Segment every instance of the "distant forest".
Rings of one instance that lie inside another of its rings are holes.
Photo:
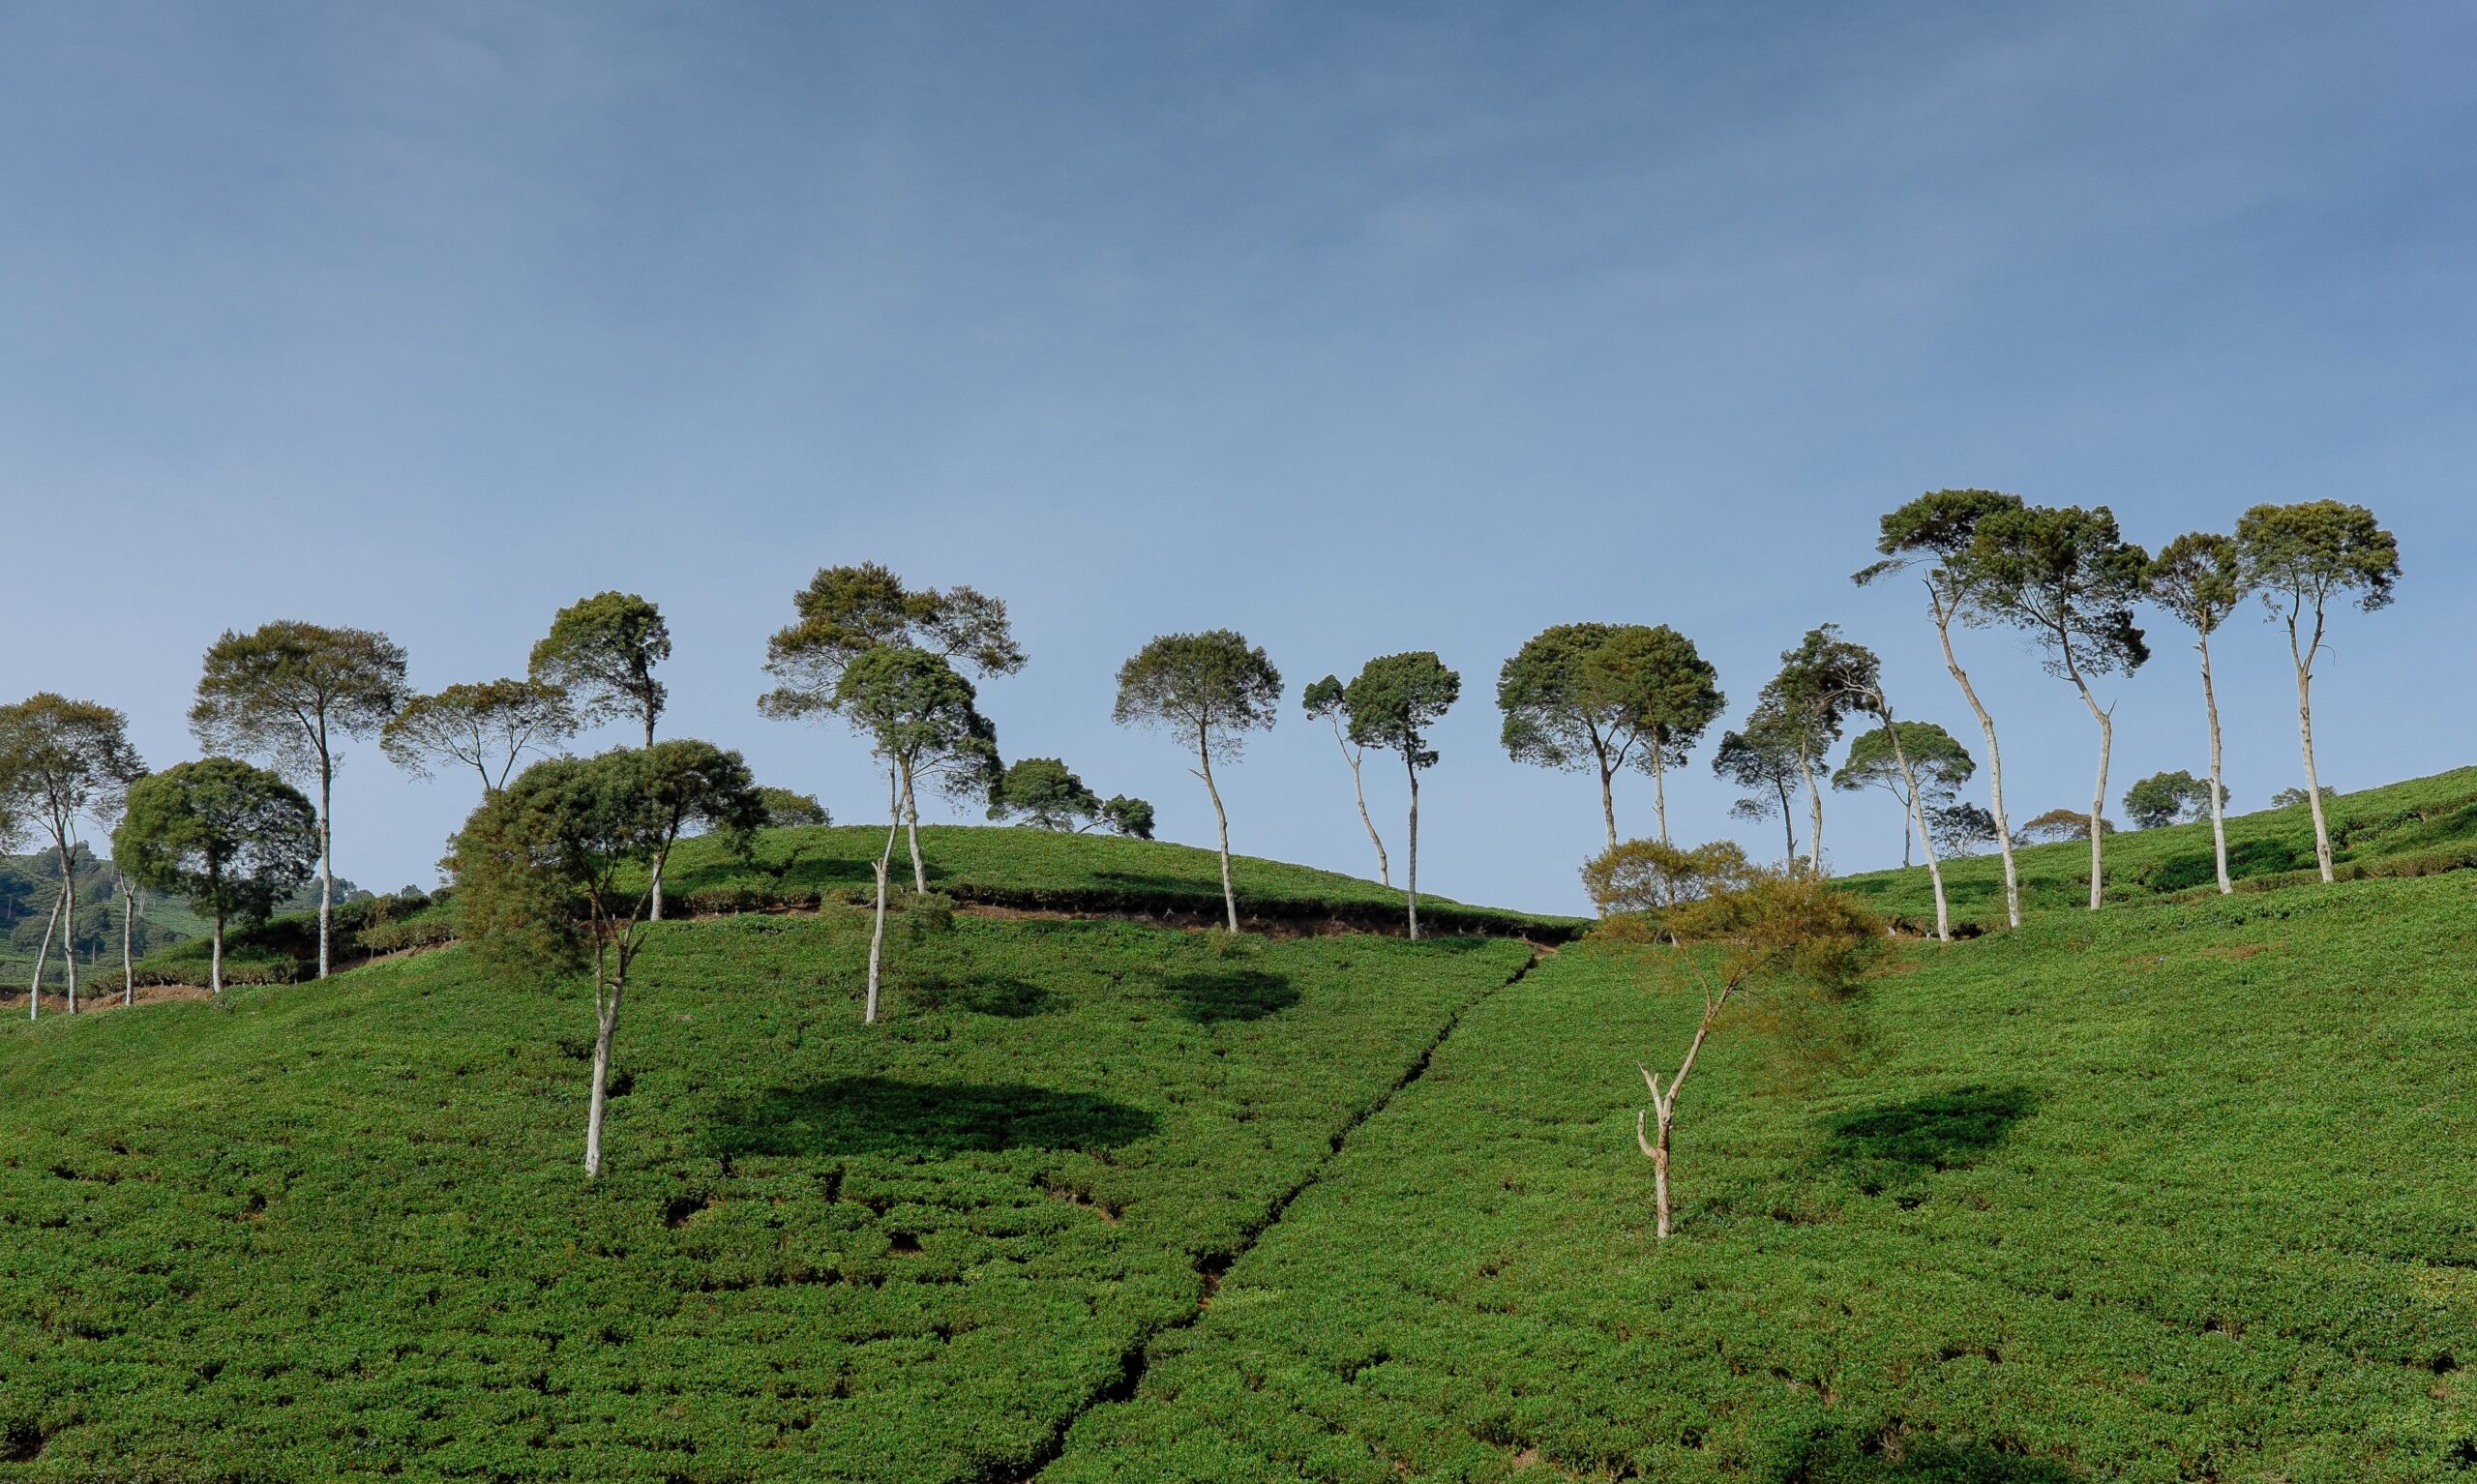
[[[60,890],[57,856],[45,851],[20,855],[0,855],[0,970],[11,993],[30,983],[46,930],[55,931],[51,914]],[[118,965],[122,949],[123,905],[120,875],[111,864],[80,842],[74,855],[77,905],[71,931],[80,967]],[[208,925],[178,899],[149,890],[140,890],[132,946],[136,957],[208,933]],[[315,910],[315,882],[298,890],[279,910]],[[43,971],[45,984],[61,983],[65,976],[56,936]],[[339,904],[373,895],[340,876],[335,886]]]

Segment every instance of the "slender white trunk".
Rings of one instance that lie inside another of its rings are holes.
[[[1409,852],[1407,878],[1408,935],[1411,941],[1418,941],[1419,932],[1418,915],[1417,876],[1418,825],[1418,768],[1414,760],[1409,767],[1410,803],[1408,827]]]
[[[2217,880],[2221,895],[2232,894],[2224,822],[2222,728],[2216,703],[2207,631],[2200,636],[2201,677],[2210,735],[2210,805]]]
[[[40,942],[29,998],[29,1020],[39,1019],[39,1003],[45,966],[51,942],[59,926],[62,903],[60,897],[56,896],[51,914],[47,920],[45,934]]]
[[[1958,663],[1950,639],[1950,623],[1955,615],[1929,583],[1930,602],[1948,669],[1956,682],[1980,724],[1988,751],[1991,808],[2005,878],[2009,926],[2018,929],[2022,922],[2018,875],[2004,798],[2002,762],[1995,726],[1962,667]]]
[[[1342,730],[1340,720],[1337,715],[1331,720],[1337,741],[1352,770],[1355,795],[1358,810],[1377,855],[1380,869],[1380,883],[1389,887],[1389,863],[1387,852],[1365,801],[1361,777],[1362,754],[1352,748]]]
[[[224,943],[224,920],[220,908],[214,922],[211,943],[210,994],[220,995],[222,985],[221,970]]]
[[[624,971],[619,981],[611,984],[607,1001],[602,994],[599,973],[597,968],[597,1028],[592,1066],[592,1080],[583,1169],[589,1180],[597,1178],[601,1170],[603,1135],[608,1098],[607,1088],[612,1040],[624,987]]]
[[[1887,703],[1879,713],[1894,751],[1896,765],[1907,792],[1908,821],[1905,825],[1905,860],[1906,864],[1908,825],[1914,824],[1930,877],[1936,912],[1936,929],[1939,941],[1951,942],[1949,907],[1939,862],[1926,830],[1918,780],[1907,761],[1895,720]]]
[[[2292,609],[2287,622],[2296,668],[2300,734],[2308,800],[2314,831],[2317,866],[2320,879],[2327,884],[2335,880],[2334,860],[2314,755],[2310,694],[2313,668],[2324,632],[2324,616],[2317,605],[2312,643],[2300,648],[2297,633],[2297,616]]]
[[[664,875],[667,859],[657,859],[652,866],[650,882],[648,919],[659,922],[664,919],[665,900]],[[649,704],[644,716],[644,748],[649,752],[654,744],[655,713]]]
[[[1823,826],[1823,806],[1820,788],[1810,761],[1802,749],[1798,759],[1800,773],[1809,799],[1810,814],[1809,860],[1811,873],[1818,880],[1826,877],[1822,853]]]
[[[1664,845],[1671,843],[1665,811],[1664,775],[1665,769],[1662,748],[1655,744],[1650,755],[1655,784],[1656,823],[1660,842]]]
[[[890,823],[888,835],[875,867],[875,908],[864,1006],[864,1024],[876,1023],[879,1008],[891,858],[897,835],[901,806],[901,791],[895,767],[890,763],[889,780]]]
[[[1216,814],[1221,876],[1224,889],[1227,930],[1234,935],[1239,931],[1232,874],[1226,813],[1209,766],[1209,735],[1199,727],[1199,774],[1206,786]]]
[[[2088,909],[2095,912],[2102,906],[2104,885],[2104,802],[2111,754],[2112,730],[2111,710],[2101,708],[2074,667],[2068,651],[2066,664],[2070,674],[2100,728],[2101,748],[2089,823],[2091,855]]]
[[[137,904],[135,892],[130,885],[127,876],[122,876],[124,906],[123,962],[124,969],[124,1007],[134,1005],[134,924]]]
[[[918,826],[918,814],[913,781],[907,769],[903,785],[903,805],[910,857],[916,892],[925,894],[927,890],[924,863],[919,845]]]
[[[78,1010],[77,985],[74,932],[75,902],[74,875],[74,846],[64,835],[58,838],[62,881],[60,901],[61,930],[68,1013],[74,1016]]]
[[[331,807],[332,762],[324,747],[322,734],[319,757],[320,796],[318,817],[321,856],[320,875],[321,886],[318,915],[318,979],[328,978],[331,963],[331,933],[333,891]]]
[[[1613,776],[1615,768],[1606,755],[1605,745],[1595,734],[1594,746],[1597,760],[1607,844],[1608,848],[1613,850],[1619,843],[1613,806]]]

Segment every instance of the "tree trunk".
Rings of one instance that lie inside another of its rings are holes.
[[[124,977],[124,1007],[134,1006],[134,923],[137,901],[134,890],[130,887],[127,876],[123,876],[124,921],[123,948]]]
[[[1594,731],[1593,742],[1597,761],[1608,849],[1614,850],[1619,843],[1613,806],[1613,776],[1615,769],[1607,757],[1605,745]]]
[[[1879,714],[1892,744],[1895,760],[1906,793],[1908,816],[1905,825],[1904,851],[1906,866],[1909,841],[1909,826],[1913,824],[1930,876],[1936,911],[1936,927],[1938,941],[1950,943],[1951,937],[1948,903],[1939,861],[1927,833],[1923,811],[1923,799],[1918,781],[1907,761],[1893,715],[1887,702]]]
[[[74,875],[74,848],[65,834],[56,837],[62,875],[60,902],[61,931],[68,1013],[74,1016],[78,1010],[77,985],[74,932],[75,902]]]
[[[2200,636],[2201,676],[2210,734],[2210,803],[2217,879],[2220,892],[2224,896],[2232,893],[2224,822],[2222,728],[2216,704],[2207,632]]]
[[[1407,879],[1408,937],[1415,942],[1419,938],[1418,912],[1417,878],[1418,821],[1418,768],[1415,760],[1409,767],[1410,805],[1408,829],[1409,848]]]
[[[1656,744],[1650,753],[1655,783],[1656,821],[1660,843],[1667,846],[1671,841],[1665,812],[1664,774],[1665,768],[1661,748]]]
[[[913,780],[907,768],[903,781],[903,805],[910,865],[914,878],[916,892],[925,894],[927,890],[924,865],[918,839],[918,816]]]
[[[2009,927],[2018,929],[2022,922],[2019,881],[2004,797],[2001,757],[1994,724],[1955,656],[1950,638],[1950,623],[1955,616],[1929,583],[1930,602],[1948,669],[1956,682],[1981,726],[1988,750],[1991,808],[2005,877]]]
[[[1227,930],[1234,935],[1239,931],[1233,881],[1227,825],[1226,812],[1210,770],[1209,743],[1206,732],[1199,727],[1200,775],[1206,786],[1215,811],[1218,832],[1220,868],[1225,899]]]
[[[1776,780],[1776,785],[1779,796],[1784,831],[1784,848],[1783,869],[1794,871],[1797,855],[1794,833],[1794,818],[1793,796],[1784,780]]]
[[[607,1088],[612,1040],[624,987],[624,970],[619,980],[611,984],[607,1001],[603,998],[597,970],[597,1028],[592,1066],[592,1080],[584,1160],[587,1180],[598,1178],[602,1162],[602,1141],[608,1098]]]
[[[319,749],[319,775],[320,792],[318,817],[321,855],[320,872],[321,888],[318,914],[318,979],[329,977],[331,963],[331,934],[333,892],[331,806],[332,760],[326,750],[322,730]]]
[[[2089,822],[2091,854],[2088,910],[2096,912],[2102,906],[2104,883],[2104,802],[2111,754],[2112,732],[2111,710],[2101,708],[2072,664],[2068,651],[2067,668],[2088,708],[2099,725],[2101,736],[2100,757]]]
[[[39,1003],[44,971],[50,944],[60,922],[62,900],[57,896],[44,935],[40,942],[29,998],[29,1021],[39,1019]]]
[[[1337,741],[1353,773],[1355,797],[1363,822],[1376,852],[1380,869],[1380,883],[1389,887],[1389,861],[1365,801],[1361,777],[1362,755],[1352,749],[1343,733],[1337,715],[1332,722]]]
[[[2334,860],[2316,766],[2313,736],[2310,692],[2313,666],[2322,638],[2324,624],[2322,611],[2316,607],[2313,643],[2299,651],[2295,615],[2292,611],[2288,621],[2292,655],[2296,663],[2297,687],[2301,743],[2308,799],[2314,831],[2318,875],[2324,884],[2335,881]]]
[[[899,822],[890,817],[889,831],[880,858],[875,864],[875,910],[864,1008],[864,1024],[874,1024],[878,1017],[881,977],[882,953],[889,889],[891,858]],[[894,769],[890,765],[890,814],[900,815],[900,788]]]
[[[1671,1142],[1673,1122],[1672,1104],[1663,1102],[1659,1108],[1656,1141],[1644,1146],[1654,1163],[1656,1194],[1656,1237],[1663,1242],[1672,1233],[1672,1203],[1669,1181]],[[1638,1113],[1638,1143],[1642,1137]]]
[[[1823,835],[1823,807],[1820,790],[1811,762],[1802,750],[1799,757],[1799,769],[1809,800],[1810,812],[1810,838],[1808,854],[1811,873],[1818,881],[1826,877],[1821,849]]]
[[[224,944],[224,921],[223,913],[220,908],[214,921],[211,944],[210,994],[219,996],[222,987],[221,970]]]

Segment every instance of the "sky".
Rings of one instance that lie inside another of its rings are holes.
[[[1384,653],[1433,648],[1464,677],[1421,791],[1422,887],[1468,901],[1579,910],[1578,864],[1601,844],[1594,780],[1512,763],[1497,742],[1496,671],[1528,636],[1562,621],[1670,623],[1702,646],[1741,718],[1786,647],[1823,621],[1881,652],[1895,706],[1979,744],[1914,584],[1854,588],[1883,512],[1936,487],[1996,487],[2041,504],[2107,505],[2149,547],[2262,503],[2333,497],[2371,505],[2402,543],[2398,603],[2340,618],[2314,688],[2324,780],[2353,788],[2469,763],[2467,678],[2477,457],[2477,10],[2461,4],[1696,5],[190,5],[0,0],[0,518],[14,614],[0,697],[53,690],[121,707],[152,766],[196,755],[183,722],[202,653],[220,633],[284,617],[387,631],[421,689],[518,672],[556,608],[608,587],[654,599],[674,631],[665,734],[710,737],[853,822],[883,814],[866,746],[836,727],[761,719],[763,645],[817,567],[866,560],[1004,597],[1031,664],[981,690],[1006,757],[1061,756],[1096,788],[1153,799],[1164,838],[1210,844],[1210,806],[1171,741],[1111,725],[1116,667],[1154,634],[1231,626],[1266,647],[1292,688],[1282,721],[1221,776],[1237,850],[1373,874],[1334,737],[1297,711],[1298,687]],[[1957,641],[1999,724],[2014,817],[2089,799],[2097,729],[2018,636],[1984,630]],[[365,741],[349,749],[335,797],[338,871],[370,887],[427,884],[478,783],[405,779]],[[2237,809],[2300,780],[2293,689],[2283,634],[2249,610],[2215,644]],[[2147,772],[2207,764],[2191,639],[2154,612],[2150,666],[2101,690],[2118,710],[2111,797]],[[1673,833],[1779,850],[1776,826],[1735,820],[1704,746],[1669,789]],[[1832,797],[1826,849],[1841,870],[1898,860],[1896,804]],[[1371,757],[1368,785],[1398,871],[1405,794],[1397,765]],[[1621,783],[1620,826],[1651,832],[1650,781]]]

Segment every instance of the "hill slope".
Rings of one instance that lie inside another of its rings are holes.
[[[589,1189],[576,1175],[590,1012],[581,989],[490,985],[459,949],[371,965],[329,982],[0,1029],[0,1210],[20,1300],[0,1309],[0,1478],[1317,1479],[1671,1478],[1692,1480],[2444,1479],[2477,1464],[2477,1238],[2463,1192],[2477,1140],[2477,872],[2042,914],[2021,934],[1902,945],[1828,1032],[1846,1054],[1822,1076],[1777,1078],[1761,1024],[1734,1024],[1707,1053],[1679,1124],[1681,1236],[1652,1243],[1634,1062],[1671,1063],[1695,1010],[1613,948],[1584,942],[1544,957],[1506,939],[1255,938],[1107,922],[915,918],[898,927],[888,1024],[855,1023],[865,915],[848,907],[666,924],[622,1024],[610,1177]]]

